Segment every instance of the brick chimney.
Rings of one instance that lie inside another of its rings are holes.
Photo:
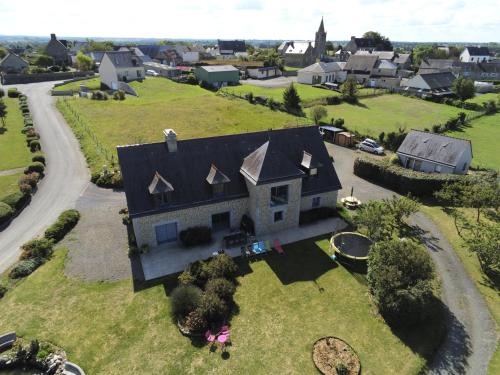
[[[172,129],[164,129],[163,133],[164,133],[166,145],[167,145],[168,152],[173,153],[177,152],[177,137],[175,131]]]

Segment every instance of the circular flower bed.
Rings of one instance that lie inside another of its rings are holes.
[[[361,365],[358,356],[352,347],[341,339],[333,337],[325,337],[316,341],[313,347],[313,352],[312,354],[315,365],[320,372],[325,375],[358,375],[361,369]]]

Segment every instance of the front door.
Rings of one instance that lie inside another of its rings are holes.
[[[167,223],[169,224],[164,224],[156,226],[155,228],[157,244],[159,245],[165,243],[172,242],[177,240],[177,223]]]
[[[230,212],[223,212],[225,213],[220,213],[212,215],[212,229],[215,233],[215,231],[220,231],[225,230],[230,228]]]

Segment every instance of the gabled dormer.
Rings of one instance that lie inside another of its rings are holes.
[[[303,151],[303,155],[302,159],[301,166],[306,172],[309,176],[316,176],[318,173],[318,168],[322,166],[320,162],[310,153],[306,152],[308,151]]]
[[[156,206],[160,206],[168,204],[172,200],[172,196],[174,189],[172,185],[163,177],[156,171],[154,176],[148,188],[149,192],[152,197],[154,201]]]
[[[212,163],[208,176],[206,177],[206,181],[210,184],[212,188],[213,196],[218,197],[225,195],[227,185],[231,180],[223,173]]]

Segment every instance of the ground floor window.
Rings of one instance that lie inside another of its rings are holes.
[[[435,165],[435,172],[440,173],[441,171],[442,170],[440,165]]]
[[[212,230],[214,231],[218,231],[225,230],[230,228],[230,212],[222,212],[224,213],[220,213],[212,215]]]
[[[312,207],[315,208],[320,206],[320,199],[321,201],[320,197],[314,197],[312,200]]]
[[[166,223],[168,224],[163,224],[155,226],[155,231],[157,244],[159,245],[164,243],[173,242],[177,240],[177,223]]]
[[[274,222],[278,222],[283,220],[283,211],[278,211],[274,213]]]

